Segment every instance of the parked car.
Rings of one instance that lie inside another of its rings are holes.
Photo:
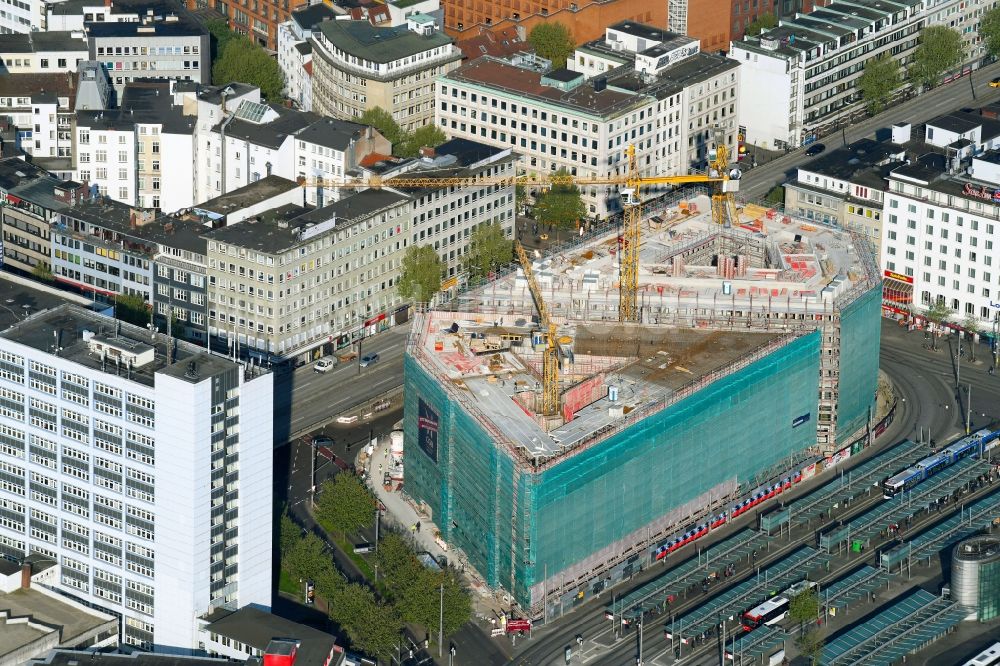
[[[365,368],[370,366],[376,363],[379,359],[379,354],[375,353],[366,354],[360,358],[360,367]]]
[[[818,155],[824,151],[825,151],[825,145],[820,143],[815,143],[810,145],[805,152],[805,155],[809,156],[813,156]]]
[[[319,435],[312,439],[312,446],[317,447],[331,446],[334,444],[334,440],[331,437],[323,435]]]
[[[333,369],[337,364],[337,360],[332,357],[327,357],[321,359],[314,364],[314,371],[320,373],[324,373]]]
[[[998,77],[993,79],[989,82],[989,86],[995,88],[1000,88],[1000,77]]]

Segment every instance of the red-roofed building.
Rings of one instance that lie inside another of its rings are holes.
[[[470,60],[487,55],[499,58],[507,58],[519,53],[533,51],[532,47],[518,36],[517,30],[512,28],[494,31],[482,29],[480,34],[457,42],[458,47],[462,52],[465,60]]]

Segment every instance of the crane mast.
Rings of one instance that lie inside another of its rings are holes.
[[[546,347],[543,353],[541,409],[537,410],[542,414],[547,415],[557,414],[560,406],[559,377],[559,355],[556,334],[556,325],[551,320],[539,286],[533,272],[531,261],[520,242],[515,242],[516,253],[529,286],[529,290],[539,313],[539,320],[546,337]]]

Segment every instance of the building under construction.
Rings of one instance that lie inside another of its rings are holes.
[[[712,224],[706,196],[663,210],[642,225],[638,304],[641,324],[619,324],[619,238],[614,235],[534,262],[531,272],[557,331],[559,392],[558,411],[541,409],[546,332],[536,323],[538,311],[523,270],[462,295],[458,306],[417,315],[405,360],[406,491],[430,517],[448,543],[461,550],[490,586],[505,589],[532,618],[569,608],[648,563],[671,538],[847,443],[869,424],[877,385],[881,283],[871,248],[859,236],[747,207],[731,229]]]

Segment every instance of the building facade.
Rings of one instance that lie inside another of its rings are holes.
[[[569,70],[550,70],[546,63],[531,57],[517,57],[507,60],[482,57],[439,79],[437,91],[437,123],[447,135],[515,149],[521,157],[521,169],[528,173],[548,173],[563,169],[572,175],[604,177],[622,175],[627,167],[626,149],[634,144],[639,168],[643,175],[677,175],[705,167],[716,129],[721,127],[726,144],[735,152],[739,81],[739,66],[720,56],[701,53],[697,41],[644,25],[621,24],[607,28],[605,40],[583,46],[574,55]],[[581,191],[590,217],[602,218],[621,209],[620,195],[608,188],[588,187]],[[663,189],[643,190],[647,197]]]
[[[311,39],[318,25],[325,20],[332,20],[337,15],[326,4],[317,4],[297,9],[292,13],[289,19],[278,26],[277,39],[278,62],[285,80],[285,95],[296,103],[299,109],[312,111],[312,48]]]
[[[406,27],[382,28],[373,26],[367,21],[328,21],[321,23],[312,40],[313,54],[313,106],[317,113],[347,120],[360,116],[367,110],[379,107],[389,112],[404,131],[412,131],[434,121],[435,78],[450,71],[459,65],[462,55],[451,39],[436,30],[433,23],[422,22],[411,16]]]
[[[0,528],[0,550],[15,559],[35,551],[59,563],[59,590],[123,618],[123,643],[141,648],[187,652],[198,649],[197,618],[217,606],[255,604],[265,608],[270,605],[271,524],[272,378],[182,342],[168,344],[166,336],[151,337],[149,330],[117,322],[75,306],[65,305],[35,315],[0,335],[1,389],[4,396],[0,458],[0,495],[9,509]]]
[[[820,126],[834,121],[861,98],[855,85],[869,59],[885,54],[906,68],[917,45],[920,30],[928,24],[928,13],[918,0],[905,0],[888,4],[873,0],[840,3],[835,0],[825,7],[781,22],[779,26],[760,35],[732,42],[728,56],[740,63],[740,122],[746,129],[746,142],[771,149],[799,146]],[[769,104],[764,105],[753,102],[763,90],[768,91]]]
[[[63,173],[71,162],[72,150],[71,128],[76,91],[74,73],[50,73],[46,74],[0,74],[0,116],[5,116],[16,129],[15,148],[32,158],[40,165]]]
[[[55,31],[51,32],[33,32],[10,34],[0,34],[0,74],[32,73],[37,74],[75,72],[81,62],[88,60],[88,43],[83,31]]]
[[[208,232],[209,332],[214,337],[275,357],[313,359],[323,355],[362,336],[366,328],[382,321],[390,321],[402,300],[395,287],[411,226],[409,198],[390,191],[367,190],[333,204],[309,211],[299,206],[284,206],[242,222]]]

